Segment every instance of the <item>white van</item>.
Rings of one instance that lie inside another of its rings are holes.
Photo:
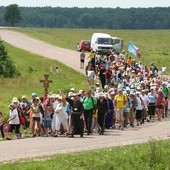
[[[110,35],[109,34],[101,33],[93,33],[91,40],[91,50],[93,50],[95,52],[104,53],[108,53],[106,52],[111,51],[113,50],[112,39]]]
[[[122,51],[123,45],[123,39],[116,37],[112,37],[112,40],[113,50],[119,53]]]

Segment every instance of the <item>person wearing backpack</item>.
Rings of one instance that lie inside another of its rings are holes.
[[[91,92],[90,90],[86,92],[85,95],[85,96],[82,101],[83,102],[84,110],[84,115],[86,127],[87,133],[87,135],[90,135],[92,131],[92,119],[93,111],[95,108],[97,102],[95,98],[93,97],[92,96]]]
[[[123,115],[125,106],[127,102],[127,97],[123,94],[122,89],[123,88],[119,88],[118,90],[118,94],[115,96],[115,100],[113,101],[115,101],[114,105],[115,103],[116,118],[118,122],[119,125],[119,129],[124,130],[124,117]]]

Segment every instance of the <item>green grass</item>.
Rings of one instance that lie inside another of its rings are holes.
[[[81,89],[88,89],[87,83],[84,75],[77,72],[70,68],[55,60],[48,59],[25,51],[20,49],[15,48],[9,44],[5,44],[7,50],[9,55],[15,63],[16,65],[19,69],[21,73],[21,76],[12,78],[0,78],[0,85],[1,83],[0,89],[1,93],[0,98],[0,109],[5,113],[3,114],[8,115],[8,106],[11,102],[12,98],[15,97],[21,98],[24,93],[27,97],[29,101],[33,92],[37,92],[39,96],[43,96],[44,95],[44,91],[43,84],[39,82],[41,81],[39,80],[44,79],[44,74],[49,74],[49,79],[53,81],[49,88],[49,92],[57,93],[59,91],[66,92],[72,87],[73,87],[78,90]],[[56,76],[55,67],[58,66],[60,70],[60,74]],[[30,66],[33,70],[32,72],[28,71]],[[53,70],[52,72],[51,68],[52,66]]]
[[[124,39],[124,49],[127,50],[127,47],[128,41],[132,41],[136,46],[140,48],[142,55],[141,61],[145,64],[149,66],[152,61],[154,61],[156,66],[157,65],[159,69],[163,66],[165,66],[169,67],[170,65],[170,30],[115,30],[93,29],[56,29],[36,28],[15,28],[14,30],[25,33],[26,34],[30,36],[50,43],[57,46],[70,49],[75,50],[77,44],[80,40],[85,39],[89,40],[91,39],[91,35],[95,32],[101,32],[108,33],[113,36],[117,36]]]
[[[0,165],[0,169],[4,169],[6,170],[10,169],[15,170],[30,170],[34,169],[39,170],[53,170],[51,169],[58,170],[142,170],[140,169],[149,170],[170,170],[170,139],[165,141],[151,141],[148,143],[144,144],[124,146],[105,149],[78,153],[70,154],[62,154],[54,156],[48,157],[44,157],[44,159],[26,160],[19,162],[11,163]]]

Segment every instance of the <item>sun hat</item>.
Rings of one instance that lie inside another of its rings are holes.
[[[58,97],[59,100],[62,100],[63,98],[60,94]]]
[[[70,91],[71,92],[75,92],[75,88],[71,88]]]
[[[7,107],[12,110],[12,109],[16,109],[18,107],[16,105],[12,103],[13,104],[11,104]]]
[[[32,93],[32,97],[37,97],[38,96],[37,93]]]
[[[99,97],[105,97],[105,94],[102,92],[100,92],[99,95]]]
[[[139,94],[137,95],[141,94],[138,90],[136,93],[137,94]]]
[[[113,90],[110,94],[110,95],[114,95],[115,93]]]
[[[26,100],[26,96],[24,94],[22,97],[23,100],[25,98]]]
[[[68,95],[68,97],[70,97],[74,96],[74,93],[73,92],[69,92]]]
[[[18,99],[16,98],[18,97],[14,97],[12,100],[12,103],[19,103]]]
[[[127,85],[126,90],[126,91],[130,91],[130,89]]]

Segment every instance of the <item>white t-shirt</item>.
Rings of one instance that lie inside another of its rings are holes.
[[[17,116],[12,120],[8,123],[11,124],[20,124],[18,113],[17,109],[13,109],[15,110],[10,110],[10,118],[14,116],[15,115]]]
[[[142,110],[142,102],[140,97],[136,97],[137,99],[137,105],[136,110]]]
[[[144,105],[145,110],[146,109],[148,105],[149,101],[147,96],[146,95],[142,96],[144,95],[139,96],[141,97]]]

